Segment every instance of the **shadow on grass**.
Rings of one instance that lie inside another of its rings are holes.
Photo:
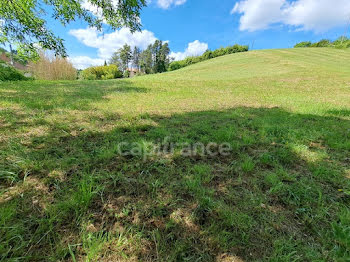
[[[348,245],[349,237],[344,233],[349,225],[349,183],[350,122],[336,117],[323,117],[290,113],[280,109],[235,108],[230,110],[198,112],[174,115],[168,118],[146,115],[137,119],[131,127],[116,128],[105,132],[81,132],[73,136],[52,126],[48,134],[34,137],[29,145],[14,141],[10,142],[4,147],[0,164],[2,175],[3,191],[0,204],[0,253],[3,260],[21,258],[28,261],[43,260],[50,256],[52,260],[87,259],[106,261],[138,260],[149,261],[296,261],[330,260],[344,258],[349,254]],[[125,142],[146,145],[158,143],[166,138],[168,142],[211,143],[230,143],[232,150],[229,156],[204,157],[200,156],[185,157],[180,154],[168,154],[151,157],[144,162],[142,157],[133,156],[122,157],[117,152],[119,142]],[[334,232],[336,226],[339,233]]]
[[[343,117],[349,117],[350,115],[350,110],[331,110],[326,113],[336,116]]]
[[[15,103],[29,109],[51,110],[54,109],[71,109],[86,110],[90,109],[90,103],[106,99],[106,96],[115,93],[143,93],[148,92],[146,88],[135,87],[130,81],[124,80],[110,80],[106,81],[65,81],[59,82],[39,81],[21,82],[19,86],[17,82],[9,83],[1,89],[0,87],[0,101]]]

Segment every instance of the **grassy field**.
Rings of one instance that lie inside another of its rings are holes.
[[[129,80],[54,82],[26,82],[0,83],[0,261],[288,261],[350,261],[350,50],[308,48],[303,49],[265,50],[224,56],[169,73],[139,77]],[[212,143],[228,143],[232,149],[228,155],[222,156],[193,155],[189,158],[181,154],[182,146],[161,154],[148,154],[153,145],[164,147],[173,143],[206,144]],[[122,142],[126,144],[123,152],[129,152],[131,143],[142,145],[140,155],[120,154],[119,146]]]

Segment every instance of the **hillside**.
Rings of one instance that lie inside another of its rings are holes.
[[[349,165],[350,143],[350,50],[320,48],[292,49],[253,51],[216,58],[168,73],[138,77],[128,80],[90,81],[37,81],[0,83],[0,261],[20,260],[31,261],[301,261],[347,261],[350,256],[350,170]],[[201,153],[202,146],[211,150]],[[230,148],[223,153],[223,146]]]
[[[350,56],[350,50],[342,50],[327,48],[304,48],[299,49],[265,50],[223,56],[172,72],[133,79],[128,85],[146,89],[146,93],[123,95],[123,99],[112,99],[110,103],[105,101],[100,106],[119,111],[127,109],[136,113],[145,111],[161,113],[200,110],[225,109],[238,106],[279,107],[289,110],[312,113],[312,112],[325,113],[333,108],[349,108],[349,79],[350,67],[348,63]],[[129,108],[128,104],[132,102],[135,106]],[[192,102],[189,109],[188,102]]]
[[[215,79],[226,80],[256,77],[265,77],[279,75],[286,73],[294,73],[312,70],[317,70],[332,71],[348,73],[350,70],[347,61],[350,55],[349,49],[321,48],[295,48],[293,49],[283,49],[265,50],[251,51],[247,53],[239,53],[213,59],[185,68],[180,71],[172,72],[168,74],[164,74],[165,79],[170,74],[172,79],[175,77],[188,78],[197,77],[201,80],[208,80]]]

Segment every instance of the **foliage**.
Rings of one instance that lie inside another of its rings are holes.
[[[314,43],[309,47],[330,47],[332,43],[330,40],[326,39],[323,39],[319,41],[320,42]]]
[[[117,52],[115,52],[113,53],[111,58],[110,58],[108,63],[111,64],[115,65],[119,68],[121,69],[122,68],[122,64],[119,54],[118,50]]]
[[[2,21],[0,28],[0,43],[17,43],[20,49],[29,54],[36,54],[37,48],[34,44],[36,42],[43,48],[53,50],[55,54],[64,57],[66,56],[66,51],[63,40],[57,36],[48,28],[44,18],[49,12],[56,19],[64,25],[66,25],[78,19],[85,21],[89,26],[102,30],[103,23],[107,23],[114,29],[122,27],[128,27],[133,32],[140,29],[140,11],[146,4],[146,0],[122,0],[118,1],[98,0],[87,0],[85,5],[82,1],[62,0],[0,0],[0,21]],[[93,5],[98,11],[99,15],[93,13],[86,8],[87,5]]]
[[[173,71],[194,64],[210,59],[217,57],[240,52],[245,52],[249,50],[248,46],[242,46],[235,44],[237,45],[227,47],[225,48],[220,48],[213,51],[207,50],[203,55],[194,57],[189,57],[183,60],[171,62],[169,66],[169,71]]]
[[[154,62],[153,71],[155,73],[161,73],[167,71],[170,62],[169,53],[170,55],[170,50],[169,46],[167,42],[163,43],[162,41],[156,40],[153,46],[153,53],[155,58]]]
[[[350,39],[344,36],[339,37],[337,40],[336,39],[333,43],[333,45],[334,47],[339,49],[350,48]]]
[[[141,50],[135,46],[133,52],[131,52],[131,47],[126,44],[111,56],[110,63],[113,64],[118,65],[123,71],[127,70],[131,62],[134,67],[140,71],[147,74],[156,73],[161,73],[167,71],[169,64],[170,60],[169,55],[170,51],[168,43],[164,43],[159,40],[155,40],[154,44],[150,44],[145,50],[141,51]]]
[[[123,78],[129,78],[130,76],[130,72],[127,70],[126,69],[123,73]]]
[[[66,59],[59,56],[51,56],[48,54],[40,51],[40,56],[39,61],[31,62],[29,66],[33,74],[37,79],[44,80],[73,80],[77,79],[77,71],[74,67],[71,62]]]
[[[154,73],[161,73],[167,71],[169,64],[170,60],[169,55],[170,51],[169,46],[167,42],[163,43],[164,42],[160,40],[156,40],[153,44],[149,45],[146,50],[142,51],[140,55],[140,59],[139,64],[141,71],[147,74]]]
[[[139,60],[141,71],[144,72],[146,74],[151,74],[153,69],[153,58],[152,49],[152,45],[150,45],[146,48],[148,49],[143,50],[140,55],[140,62]]]
[[[22,72],[21,72],[15,68],[1,61],[0,62],[0,82],[3,81],[14,81],[27,80],[28,78],[24,76]]]
[[[121,72],[116,65],[109,65],[107,66],[101,66],[91,67],[86,69],[81,72],[82,78],[88,80],[101,80],[114,79],[122,77],[122,73]]]
[[[141,50],[141,49],[135,46],[133,51],[132,58],[132,63],[133,67],[138,69],[139,72],[140,66],[140,56],[142,51]]]
[[[28,63],[28,57],[24,55],[17,50],[12,50],[12,55],[13,61],[18,63],[22,65],[27,65]],[[10,52],[5,49],[0,47],[0,55],[3,54],[7,56],[5,57],[11,58],[11,52]]]
[[[307,47],[332,47],[340,49],[349,48],[350,48],[350,39],[345,36],[342,36],[337,39],[338,40],[333,41],[333,42],[327,39],[319,40],[321,41],[313,43],[311,42],[302,42],[295,45],[294,48]]]
[[[313,44],[309,41],[305,42],[301,42],[295,45],[294,48],[296,48],[309,47]]]
[[[131,60],[133,57],[131,50],[131,48],[128,44],[124,44],[124,46],[118,50],[118,51],[113,54],[111,59],[110,60],[110,64],[114,64],[118,66],[123,72],[129,68],[129,64]]]

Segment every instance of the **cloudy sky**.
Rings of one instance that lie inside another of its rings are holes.
[[[219,0],[150,0],[148,5],[142,12],[141,19],[143,26],[142,31],[131,34],[129,30],[125,28],[115,31],[110,30],[106,27],[103,33],[99,32],[82,22],[74,22],[67,27],[63,27],[53,20],[49,19],[49,26],[54,29],[55,33],[64,39],[71,60],[77,68],[83,69],[91,65],[99,65],[110,58],[111,54],[126,43],[143,48],[157,39],[168,41],[172,52],[172,56],[179,60],[188,56],[199,55],[208,49],[213,49],[237,43],[247,45],[254,49],[279,48],[291,48],[295,43],[308,40],[317,41],[323,38],[334,39],[346,33],[350,34],[349,26],[350,18],[350,0]],[[92,11],[94,6],[87,5]]]

